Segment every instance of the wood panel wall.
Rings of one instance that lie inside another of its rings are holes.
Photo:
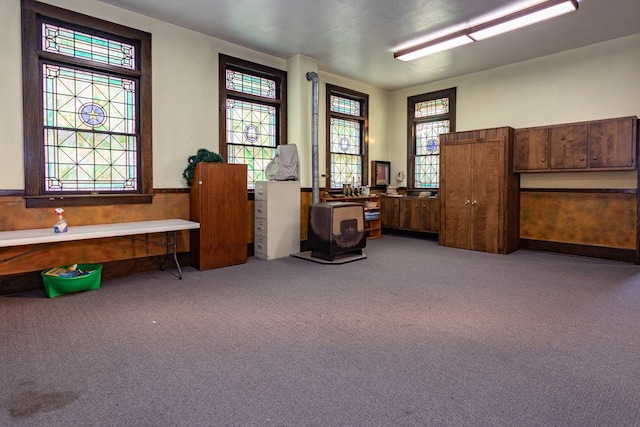
[[[581,245],[632,250],[636,250],[636,233],[637,201],[635,193],[616,192],[546,191],[537,190],[526,191],[522,190],[520,198],[520,238]]]

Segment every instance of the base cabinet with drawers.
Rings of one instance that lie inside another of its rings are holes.
[[[268,260],[285,257],[300,251],[300,181],[260,181],[255,183],[254,200],[254,255],[259,258]]]
[[[433,197],[415,197],[411,196],[395,197],[381,196],[381,203],[382,226],[386,228],[435,233],[439,232],[440,226],[440,199]]]

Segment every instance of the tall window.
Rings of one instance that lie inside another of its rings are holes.
[[[113,204],[151,202],[152,189],[151,140],[151,35],[143,32],[30,0],[22,2],[24,122],[25,148],[25,193],[28,206],[53,206],[63,197],[66,205]]]
[[[367,176],[368,146],[368,95],[348,89],[327,84],[327,154],[327,190],[334,190],[341,189],[344,184],[354,184],[358,186],[364,184]]]
[[[253,189],[256,181],[267,180],[265,172],[267,165],[275,157],[277,145],[286,144],[286,86],[287,72],[219,54],[219,79],[221,110],[225,113],[220,115],[220,141],[226,142],[220,144],[221,155],[230,163],[248,164],[248,188]]]
[[[444,90],[415,96],[408,98],[408,125],[409,129],[408,148],[409,155],[408,160],[409,179],[408,184],[409,188],[418,189],[439,188],[439,157],[440,151],[439,134],[453,132],[455,128],[455,115],[456,87]]]

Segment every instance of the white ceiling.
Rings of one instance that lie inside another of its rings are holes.
[[[394,90],[488,69],[584,46],[640,32],[640,0],[580,0],[578,12],[567,15],[517,31],[411,62],[401,62],[393,58],[393,51],[409,40],[456,25],[469,26],[476,18],[511,6],[524,0],[179,0],[100,0],[107,3],[213,36],[226,41],[286,59],[299,53],[319,60],[319,70],[358,80],[383,89]]]

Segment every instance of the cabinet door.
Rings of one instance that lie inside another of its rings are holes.
[[[400,202],[400,227],[406,229],[417,230],[421,230],[421,214],[420,210],[421,206],[419,199],[411,198],[403,198]]]
[[[503,222],[502,207],[502,196],[505,190],[503,177],[505,165],[504,152],[504,140],[489,140],[473,144],[472,173],[472,195],[471,199],[472,213],[471,248],[475,250],[498,253],[503,235],[502,226]]]
[[[457,142],[441,145],[441,189],[440,194],[442,205],[442,226],[440,234],[440,245],[467,249],[471,249],[471,214],[472,156],[473,142],[463,143]]]
[[[576,125],[556,126],[550,128],[550,142],[551,158],[550,160],[552,169],[582,169],[587,168],[588,141],[587,137],[588,133],[588,124],[574,124]]]
[[[544,170],[549,169],[549,128],[532,128],[530,129],[521,129],[515,131],[515,171]]]
[[[438,232],[440,228],[440,203],[439,199],[421,199],[420,204],[421,230],[431,232]]]
[[[380,213],[383,227],[387,227],[398,228],[400,225],[400,220],[399,205],[400,201],[399,198],[389,197],[380,197]]]
[[[631,169],[635,168],[636,144],[635,130],[637,120],[635,118],[626,118],[597,121],[589,124],[589,168],[627,168]]]

